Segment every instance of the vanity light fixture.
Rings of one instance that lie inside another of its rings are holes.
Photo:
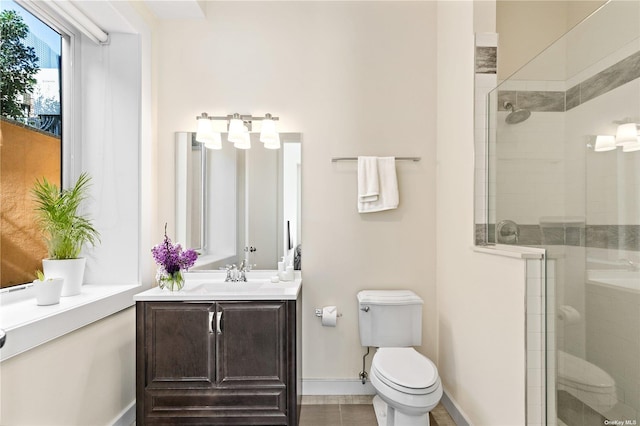
[[[629,143],[623,146],[622,148],[623,152],[629,152],[640,151],[640,137],[638,137],[635,143]]]
[[[614,150],[617,148],[616,143],[615,137],[612,135],[597,135],[596,138],[594,150],[596,152],[602,152]]]
[[[235,144],[237,143],[241,144],[245,142],[245,134],[248,134],[248,127],[245,126],[243,119],[241,119],[239,114],[235,113],[229,121],[228,136],[228,141]]]
[[[212,122],[207,113],[202,113],[202,115],[196,118],[198,123],[196,135],[196,141],[200,142],[205,144],[205,147],[212,149],[222,149],[221,138],[221,134],[214,131]]]
[[[246,125],[242,124],[241,131],[236,133],[233,137],[233,140],[230,132],[228,137],[229,141],[234,143],[234,147],[238,149],[251,149],[251,141],[249,129]]]
[[[221,131],[213,126],[213,121],[224,121],[225,127],[223,131],[227,130],[228,134],[227,139],[238,149],[250,149],[251,145],[250,133],[252,130],[252,125],[254,121],[261,121],[260,132],[260,141],[264,143],[265,148],[270,149],[280,149],[280,139],[275,122],[280,119],[267,113],[264,117],[248,115],[241,115],[237,113],[225,116],[211,116],[203,112],[200,116],[196,117],[198,124],[198,129],[196,135],[196,141],[206,144],[204,146],[214,149],[221,149]]]
[[[615,138],[617,146],[624,146],[638,143],[638,131],[636,123],[626,123],[618,125]]]
[[[280,138],[276,128],[276,123],[272,116],[268,112],[262,122],[260,137],[260,141],[265,144],[265,148],[272,149],[280,149]]]

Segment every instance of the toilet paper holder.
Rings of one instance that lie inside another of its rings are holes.
[[[321,318],[322,318],[323,314],[323,308],[315,308],[315,316]],[[337,317],[342,317],[342,313],[337,313]]]
[[[323,327],[336,327],[338,318],[342,315],[338,311],[337,306],[333,305],[329,305],[322,308],[315,308],[315,315],[321,319],[321,323]]]
[[[316,308],[316,315],[318,318],[322,318],[322,308]],[[338,312],[337,316],[339,319],[342,315],[342,314]]]

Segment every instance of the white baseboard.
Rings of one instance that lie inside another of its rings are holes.
[[[363,385],[361,380],[355,379],[302,379],[302,395],[374,395],[375,391],[369,380]]]
[[[113,426],[131,426],[136,420],[136,402],[134,399],[119,415],[115,417],[111,424]]]
[[[457,426],[468,426],[471,424],[467,417],[454,400],[450,398],[446,390],[445,390],[441,399],[441,403],[449,414]]]

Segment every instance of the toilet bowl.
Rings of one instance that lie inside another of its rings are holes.
[[[364,346],[378,348],[372,360],[371,369],[369,376],[377,395],[373,400],[378,426],[429,426],[429,411],[437,405],[443,393],[442,385],[436,367],[433,362],[412,347],[422,345],[422,310],[423,300],[414,292],[407,290],[363,290],[358,293],[360,343]]]
[[[615,382],[612,377],[603,370],[595,365],[585,360],[560,350],[559,349],[557,357],[557,389],[565,391],[604,416],[617,402]]]
[[[401,348],[379,348],[372,361],[370,378],[372,384],[376,390],[377,396],[374,400],[374,407],[379,425],[410,426],[429,425],[428,413],[436,406],[442,397],[443,389],[436,367],[433,362],[410,347]]]

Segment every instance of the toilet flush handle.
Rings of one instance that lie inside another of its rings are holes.
[[[365,312],[369,312],[370,308],[369,306],[363,306],[365,307],[361,307],[360,309]]]

